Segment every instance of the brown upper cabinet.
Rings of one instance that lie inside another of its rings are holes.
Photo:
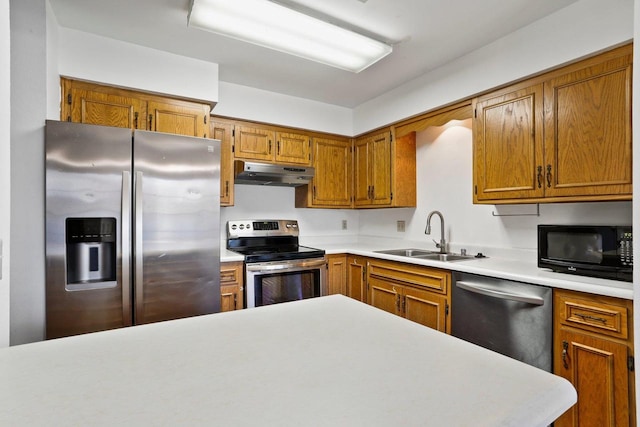
[[[412,132],[394,140],[393,133],[389,128],[359,137],[355,140],[353,152],[354,200],[354,205],[359,208],[374,207],[416,207],[416,133]]]
[[[210,122],[210,132],[211,138],[221,140],[220,175],[220,206],[234,206],[234,181],[233,148],[233,135],[234,127],[233,122],[216,119],[212,118]]]
[[[257,125],[237,125],[235,129],[235,158],[242,160],[254,160],[268,162],[303,165],[311,165],[311,140],[308,135],[301,133],[296,133],[274,129],[269,127],[261,127]]]
[[[62,93],[61,114],[61,120],[82,123],[156,131],[190,136],[209,137],[209,122],[210,105],[208,104],[152,95],[147,93],[123,89],[64,78],[61,78]]]
[[[350,208],[352,204],[352,176],[351,143],[347,138],[314,137],[312,142],[313,164],[315,174],[312,182],[308,185],[296,187],[296,207]]]
[[[631,83],[632,45],[627,45],[600,55],[474,99],[474,203],[530,203],[571,201],[630,200],[632,195]]]

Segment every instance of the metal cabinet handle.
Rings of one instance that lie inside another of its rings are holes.
[[[476,293],[491,297],[527,303],[540,306],[544,305],[544,299],[534,295],[529,295],[512,292],[505,292],[505,291],[487,288],[480,284],[466,281],[457,281],[456,286],[463,289]]]
[[[608,323],[607,322],[607,319],[600,317],[599,317],[588,315],[578,313],[574,314],[578,317],[582,318],[584,320],[590,320],[600,322],[604,324]]]
[[[151,114],[149,114],[149,126],[148,130],[153,130],[152,124],[153,122],[153,115]]]
[[[272,150],[272,142],[273,141],[269,140],[268,147],[268,153],[271,154]]]
[[[549,163],[547,166],[546,180],[547,178],[547,187],[550,188],[551,188],[551,173],[552,167]]]
[[[227,179],[225,182],[225,196],[228,197],[229,195],[229,182]]]
[[[138,122],[139,114],[138,112],[134,112],[134,128],[137,129],[138,127]]]
[[[567,341],[563,341],[562,344],[562,359],[564,368],[567,369],[569,368],[568,363],[568,343]]]
[[[538,166],[537,167],[537,180],[538,188],[541,188],[542,186],[542,169],[543,169],[541,165],[540,165]]]
[[[280,141],[277,141],[277,155],[280,155]]]

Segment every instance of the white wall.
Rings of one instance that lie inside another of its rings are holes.
[[[269,187],[253,185],[235,185],[235,206],[221,208],[221,230],[226,230],[226,223],[230,220],[253,219],[295,219],[299,221],[301,233],[300,237],[302,244],[307,238],[314,237],[314,242],[318,241],[317,237],[331,236],[332,239],[348,240],[352,241],[356,240],[359,227],[358,221],[359,215],[358,211],[337,209],[295,209],[295,188],[283,187]],[[342,230],[342,220],[347,220],[347,230]],[[226,240],[226,232],[221,237]]]
[[[492,212],[499,214],[536,213],[536,205],[510,205],[506,206],[476,205],[472,204],[472,144],[471,119],[456,124],[430,128],[417,134],[417,209],[403,209],[364,211],[360,213],[360,235],[408,239],[430,247],[435,247],[431,239],[440,240],[440,222],[436,217],[432,221],[432,235],[424,235],[427,215],[432,209],[441,211],[445,219],[445,238],[457,249],[462,247],[490,255],[503,253],[505,249],[515,249],[534,260],[537,253],[536,228],[538,224],[588,223],[595,224],[630,224],[632,219],[631,202],[567,203],[540,204],[540,216],[493,216]],[[406,230],[403,234],[396,231],[396,220],[406,220]]]
[[[633,169],[634,190],[633,205],[633,228],[640,231],[640,189],[637,183],[640,182],[640,139],[640,109],[634,106],[632,119],[633,121],[633,164],[635,165]],[[633,100],[632,104],[636,106],[640,105],[640,43],[634,43],[633,93]],[[640,331],[640,310],[637,308],[640,300],[640,268],[634,268],[634,273],[633,277],[634,285],[634,303],[636,308],[634,318],[634,331]],[[635,0],[634,19],[634,40],[640,40],[640,0]],[[633,251],[638,254],[640,250],[640,238],[634,238]],[[640,340],[636,335],[634,354],[640,356]],[[636,415],[640,414],[640,393],[636,392]],[[640,369],[635,369],[635,383],[640,385]]]
[[[218,64],[203,61],[115,40],[75,30],[59,28],[59,47],[58,64],[60,75],[146,91],[215,103],[218,99]]]
[[[11,54],[11,130],[11,236],[10,339],[11,345],[42,340],[44,328],[44,199],[43,195],[44,179],[44,119],[46,115],[46,69],[46,0],[10,0]]]
[[[10,318],[9,314],[10,306],[10,268],[10,186],[11,182],[10,171],[11,167],[10,132],[10,23],[9,0],[0,0],[0,97],[1,101],[0,106],[0,240],[2,245],[0,249],[0,299],[0,348],[8,346],[10,334]]]
[[[245,119],[337,134],[349,136],[353,136],[353,111],[347,108],[257,89],[225,82],[220,82],[219,87],[220,92],[219,104],[213,109],[213,114],[241,119]]]
[[[490,44],[441,67],[359,106],[354,111],[354,129],[356,134],[430,110],[457,100],[466,99],[472,95],[582,57],[633,38],[633,0],[582,0]]]
[[[54,120],[60,120],[60,104],[61,98],[60,75],[58,68],[59,47],[59,38],[58,23],[48,0],[46,2],[46,40],[47,92],[47,119]]]

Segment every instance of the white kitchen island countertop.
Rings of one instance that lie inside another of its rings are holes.
[[[577,401],[575,390],[565,379],[339,295],[114,330],[0,349],[0,426],[418,426],[546,426]]]

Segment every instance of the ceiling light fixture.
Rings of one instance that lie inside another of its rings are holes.
[[[188,20],[189,26],[205,30],[297,56],[356,73],[360,72],[392,52],[392,46],[299,12],[268,0],[192,0]]]

